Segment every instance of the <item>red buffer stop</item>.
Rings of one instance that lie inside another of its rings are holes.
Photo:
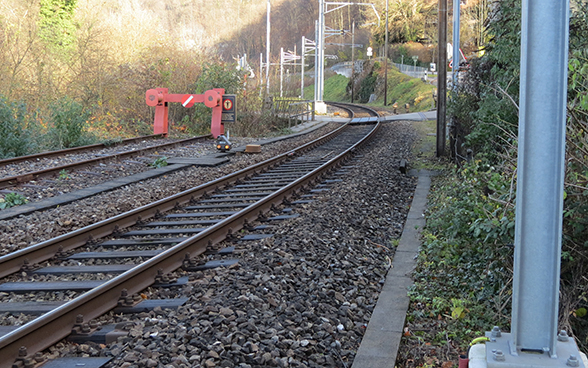
[[[169,109],[168,104],[171,102],[181,103],[186,108],[192,107],[195,103],[204,103],[207,107],[212,108],[211,133],[215,139],[223,142],[222,146],[224,151],[231,149],[230,143],[224,135],[224,124],[222,120],[223,112],[223,102],[231,98],[231,107],[234,112],[234,95],[224,95],[225,90],[222,88],[215,88],[207,91],[203,94],[168,94],[168,88],[149,89],[146,93],[146,102],[148,106],[155,107],[154,126],[154,134],[159,134],[168,135],[168,119]]]

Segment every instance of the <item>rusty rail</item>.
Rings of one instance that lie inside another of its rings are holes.
[[[199,136],[149,147],[141,149],[133,150],[93,159],[86,160],[74,163],[41,170],[4,178],[0,178],[0,189],[9,187],[36,179],[36,178],[49,176],[64,170],[78,169],[84,167],[111,160],[118,160],[124,158],[129,158],[152,151],[160,150],[164,148],[169,148],[174,146],[186,144],[206,138],[210,137],[210,135],[202,135],[204,136]]]
[[[108,144],[110,143],[101,143],[70,148],[66,149],[44,152],[29,155],[3,159],[0,160],[0,166],[31,160],[41,158],[53,157],[83,151],[87,151],[115,146],[121,144],[135,142],[147,139],[152,139],[163,138],[164,134],[156,134],[130,138]]]
[[[130,294],[137,293],[153,284],[158,271],[166,273],[172,272],[181,266],[187,254],[192,258],[203,253],[209,244],[215,244],[224,240],[227,236],[240,230],[276,205],[285,202],[299,191],[309,185],[313,185],[327,173],[343,164],[357,148],[373,137],[381,124],[377,123],[366,136],[345,151],[318,168],[233,215],[187,239],[136,267],[108,281],[96,288],[36,319],[0,338],[0,368],[10,367],[19,355],[19,349],[24,346],[30,356],[48,347],[70,334],[78,315],[84,315],[84,321],[88,321],[105,313],[116,306],[122,290],[126,289]],[[64,251],[84,245],[88,240],[109,235],[115,231],[135,224],[140,221],[154,216],[159,212],[166,211],[225,185],[229,185],[249,176],[266,170],[305,152],[332,139],[348,127],[344,125],[338,129],[298,148],[247,168],[192,189],[188,190],[139,208],[22,250],[0,257],[1,277],[18,271],[26,258],[31,263],[38,263],[54,256],[61,246]]]

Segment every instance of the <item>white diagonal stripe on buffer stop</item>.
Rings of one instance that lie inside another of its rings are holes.
[[[189,102],[195,97],[191,96],[182,104],[184,108],[185,107],[189,104]]]

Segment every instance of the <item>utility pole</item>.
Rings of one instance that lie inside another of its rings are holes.
[[[558,320],[564,181],[569,27],[569,0],[523,0],[522,6],[520,97],[518,148],[514,270],[513,280],[511,333],[498,340],[496,346],[505,343],[512,348],[508,352],[517,364],[536,367],[559,366],[582,366],[577,347],[573,338],[563,339],[558,332]]]
[[[385,31],[385,45],[384,49],[385,65],[385,70],[384,91],[384,106],[387,106],[387,83],[388,77],[387,79],[388,73],[388,5],[389,1],[387,0],[386,1],[386,10]]]
[[[263,53],[260,53],[260,57],[259,76],[259,86],[258,84],[259,90],[259,94],[261,98],[262,96],[263,87],[262,89],[263,70]]]
[[[318,105],[322,103],[323,99],[324,81],[324,41],[325,19],[325,9],[324,0],[319,0],[319,8],[318,31],[318,36],[316,40],[317,46],[318,61],[317,72],[318,79],[317,82],[317,93],[315,96],[316,105],[318,111]]]
[[[316,41],[317,45],[318,62],[317,73],[318,79],[317,83],[318,87],[315,96],[315,107],[318,112],[326,112],[326,106],[323,101],[324,83],[324,66],[325,32],[325,14],[332,12],[345,6],[356,5],[367,6],[371,6],[375,13],[378,20],[378,27],[380,24],[380,17],[376,10],[374,5],[370,3],[331,2],[327,2],[324,0],[319,0],[318,36]],[[333,6],[335,8],[327,9],[328,6]]]
[[[305,36],[302,36],[301,49],[301,91],[300,98],[304,100],[304,81],[305,63],[306,43]]]
[[[319,36],[318,25],[318,21],[319,20],[315,21],[315,62],[314,67],[315,71],[314,86],[314,97],[315,103],[317,100],[318,93],[319,73],[318,66],[319,52],[318,50],[319,44],[318,40]]]
[[[447,0],[438,0],[439,15],[438,16],[438,63],[439,67],[438,76],[438,89],[437,118],[436,151],[436,157],[445,156],[446,126],[446,113],[447,73]]]
[[[558,334],[558,319],[564,183],[568,53],[569,33],[569,0],[522,0],[522,11],[520,79],[517,179],[512,298],[511,333],[502,333],[497,326],[485,335],[491,339],[485,345],[487,368],[534,367],[584,367],[575,341],[562,329]]]

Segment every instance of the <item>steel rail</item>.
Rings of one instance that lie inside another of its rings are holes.
[[[78,169],[84,167],[111,160],[117,160],[123,158],[127,158],[143,154],[147,152],[189,143],[209,137],[211,135],[204,135],[172,142],[170,142],[145,148],[118,153],[111,155],[77,162],[46,169],[9,177],[0,178],[0,189],[13,186],[22,183],[27,182],[39,177],[45,177],[64,170]]]
[[[352,113],[352,115],[351,119],[355,118],[355,114],[352,108],[367,110],[371,116],[379,117],[379,113],[374,109],[368,106],[361,105],[357,104],[346,103],[332,102],[324,102],[327,104],[341,108],[342,108]]]
[[[285,202],[299,191],[321,178],[329,171],[339,166],[360,146],[372,137],[380,126],[379,122],[369,133],[349,148],[324,164],[279,190],[252,204],[243,210],[206,229],[202,232],[185,240],[160,254],[71,301],[55,309],[0,338],[0,368],[9,367],[18,356],[19,349],[24,346],[31,355],[48,347],[70,334],[78,315],[83,315],[86,322],[103,314],[115,307],[122,290],[126,289],[129,294],[137,293],[153,284],[158,271],[168,273],[181,267],[186,255],[195,256],[203,253],[209,244],[215,244],[224,240],[228,235],[238,231],[252,221],[271,210],[273,206]],[[302,147],[314,147],[314,141]],[[337,129],[338,133],[347,125]],[[277,157],[287,157],[289,153]]]
[[[70,148],[61,150],[49,151],[23,156],[8,158],[0,160],[0,166],[41,158],[45,158],[64,155],[81,151],[87,151],[115,146],[122,144],[134,142],[146,139],[153,139],[162,138],[164,134],[154,134],[145,136],[129,138],[110,144],[106,143],[101,143]]]
[[[346,111],[347,111],[348,114],[350,119],[353,119],[354,117],[354,113],[352,109],[343,104],[340,104],[332,102],[324,102],[328,105],[331,105],[342,109]]]
[[[315,140],[293,150],[231,174],[160,200],[74,231],[0,257],[0,278],[19,271],[26,264],[32,265],[40,263],[55,256],[60,251],[68,251],[83,245],[90,241],[110,235],[145,220],[153,217],[160,213],[168,211],[179,205],[185,204],[196,198],[212,192],[217,188],[232,184],[255,173],[261,172],[266,169],[326,142],[342,132],[348,125],[344,125],[339,128]]]

